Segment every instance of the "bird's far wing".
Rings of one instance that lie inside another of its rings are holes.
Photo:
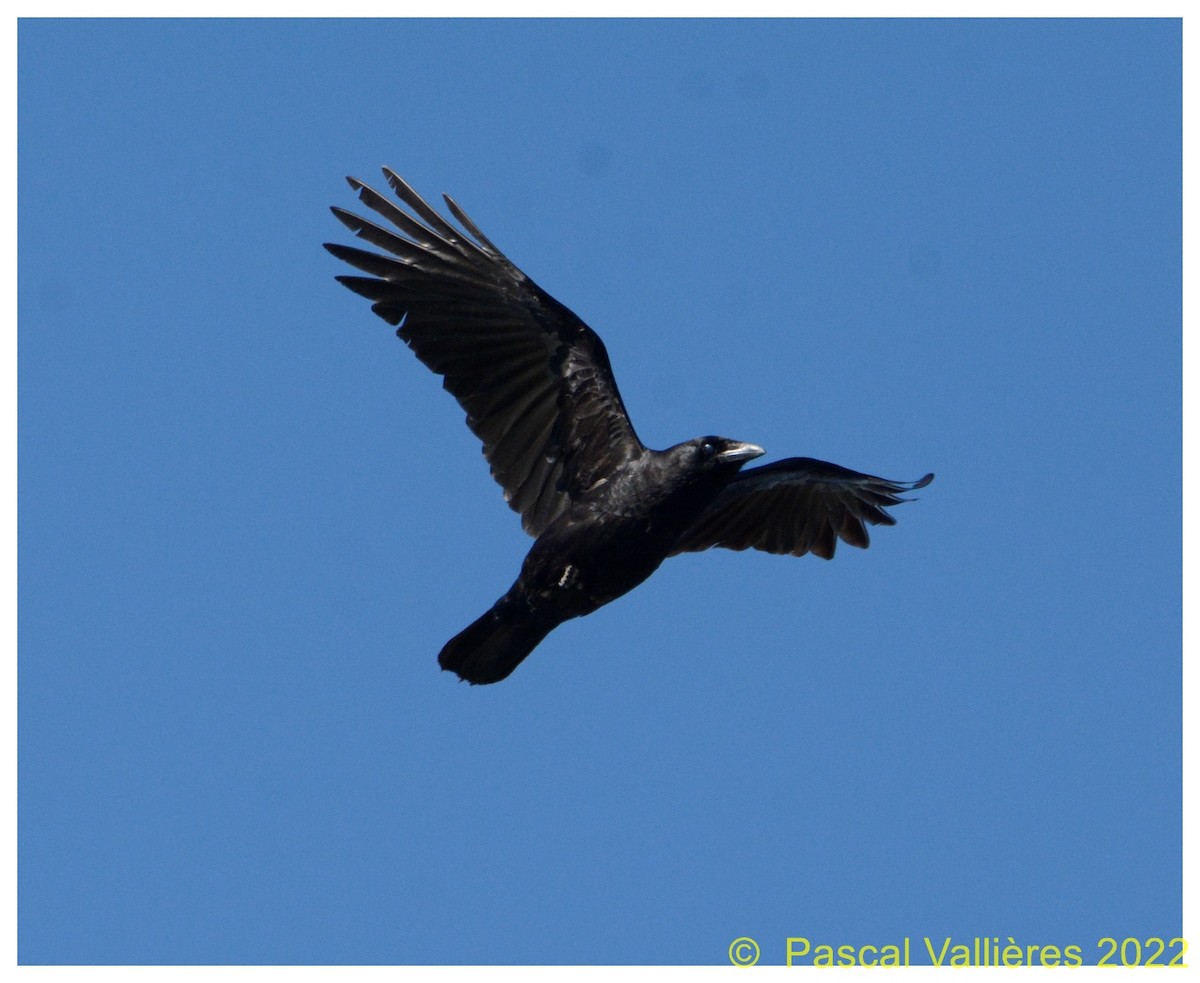
[[[827,560],[833,557],[838,539],[861,549],[870,545],[866,525],[894,525],[896,520],[883,509],[908,501],[899,494],[924,487],[934,479],[932,473],[914,482],[896,482],[860,473],[833,464],[806,458],[791,458],[741,472],[683,535],[670,554],[720,547],[737,550],[753,548],[772,553],[800,556],[810,552]]]
[[[468,427],[481,439],[492,473],[527,531],[535,537],[580,494],[623,462],[644,452],[625,411],[602,340],[574,314],[543,291],[503,255],[447,195],[444,200],[465,233],[443,218],[397,175],[385,168],[386,180],[408,211],[356,179],[347,179],[361,201],[395,228],[389,228],[335,207],[331,210],[355,235],[390,255],[327,243],[330,253],[369,275],[336,277],[341,283],[373,302],[373,311],[387,321],[424,364],[444,378],[444,386],[466,411]]]

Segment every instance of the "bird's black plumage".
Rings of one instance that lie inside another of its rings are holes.
[[[472,683],[493,683],[506,677],[556,625],[600,608],[646,580],[668,555],[717,547],[832,558],[838,539],[863,549],[869,544],[866,525],[895,524],[884,508],[904,502],[901,493],[929,484],[932,474],[912,483],[890,481],[807,458],[793,458],[742,471],[744,463],[764,453],[758,446],[714,436],[696,438],[661,452],[646,448],[637,437],[620,396],[602,340],[589,327],[516,268],[447,195],[445,201],[461,230],[442,217],[391,170],[383,169],[388,183],[408,211],[356,179],[347,179],[363,203],[395,228],[388,228],[334,206],[333,214],[357,236],[390,255],[328,243],[330,253],[369,275],[336,278],[366,298],[460,403],[510,506],[521,515],[523,526],[536,539],[513,586],[489,611],[445,645],[438,662]]]

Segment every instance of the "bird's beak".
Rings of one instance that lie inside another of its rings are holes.
[[[717,460],[723,463],[734,463],[748,461],[761,456],[765,453],[763,447],[750,443],[733,443],[717,455]]]

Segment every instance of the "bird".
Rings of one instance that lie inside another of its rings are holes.
[[[930,484],[933,473],[911,482],[887,480],[807,457],[793,457],[746,469],[745,465],[765,453],[759,445],[709,434],[661,450],[649,449],[639,440],[621,398],[605,346],[597,333],[519,270],[448,195],[442,196],[457,227],[423,199],[393,169],[382,169],[391,198],[353,177],[346,178],[361,204],[383,221],[371,220],[335,205],[330,210],[345,227],[374,250],[325,242],[330,254],[360,272],[335,276],[338,282],[364,298],[459,403],[506,500],[534,541],[512,586],[484,614],[444,645],[438,665],[471,684],[492,684],[507,678],[554,628],[570,619],[588,615],[640,585],[670,556],[717,547],[832,559],[838,542],[865,549],[869,543],[867,526],[896,524],[886,509],[912,499],[900,496]]]

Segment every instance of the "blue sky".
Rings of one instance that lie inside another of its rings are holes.
[[[724,963],[734,937],[758,939],[764,963],[782,963],[789,935],[837,945],[991,936],[1100,954],[1098,939],[1181,935],[1181,24],[1161,21],[410,22],[24,21],[19,30],[20,953],[23,963]],[[893,478],[938,477],[864,552],[843,548],[833,562],[718,551],[673,559],[632,595],[554,632],[506,683],[472,689],[437,670],[437,650],[507,589],[528,546],[451,398],[362,301],[333,282],[340,265],[319,244],[348,236],[326,208],[354,203],[343,174],[377,183],[386,163],[431,199],[446,190],[520,267],[602,334],[639,436],[658,447],[710,431]]]

